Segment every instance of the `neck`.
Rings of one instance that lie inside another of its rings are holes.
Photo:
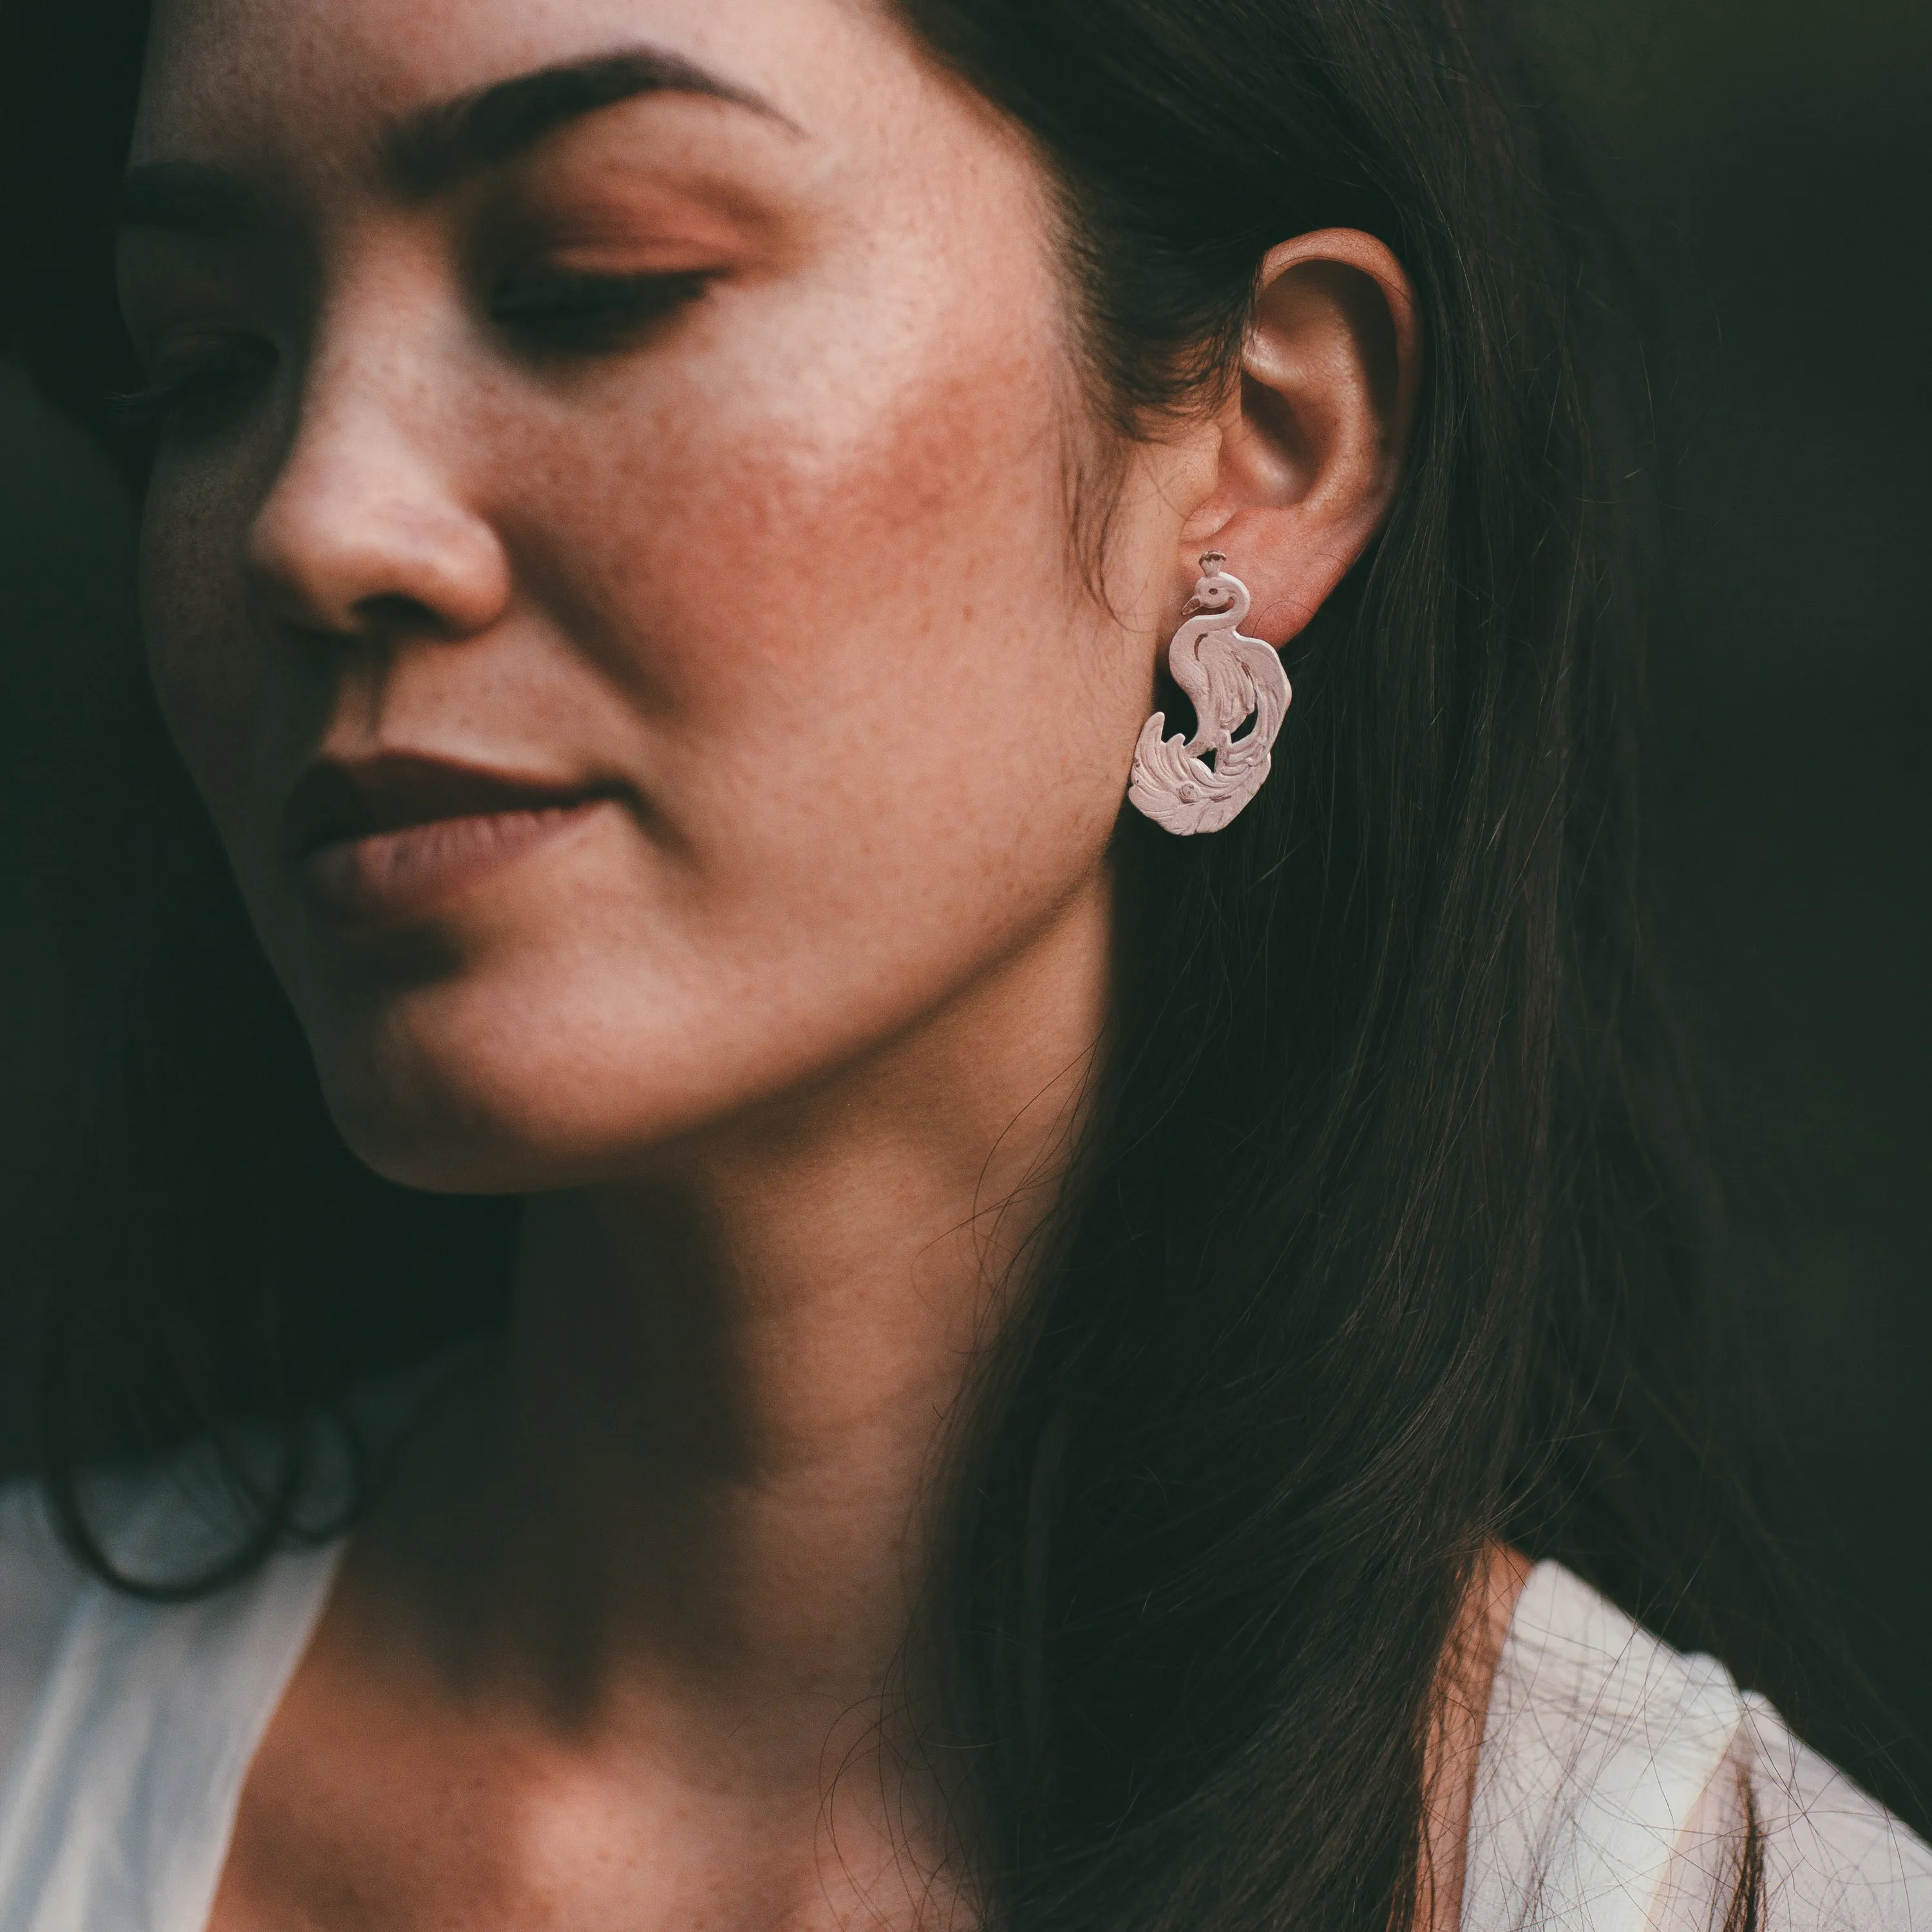
[[[658,1151],[623,1181],[526,1204],[506,1345],[463,1408],[463,1448],[443,1454],[442,1572],[476,1666],[590,1720],[644,1697],[655,1712],[676,1699],[702,1727],[724,1706],[794,1713],[814,1750],[824,1748],[826,1712],[876,1705],[901,1656],[924,1574],[925,1507],[948,1422],[1058,1191],[1104,1014],[1105,906],[1096,902],[912,1034],[804,1093]],[[452,1489],[467,1490],[468,1509],[448,1508]]]

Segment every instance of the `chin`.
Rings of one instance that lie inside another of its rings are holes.
[[[715,1111],[716,1096],[694,1085],[686,1058],[647,1036],[626,1040],[620,1052],[608,1038],[573,1039],[562,1016],[535,1002],[520,1002],[478,1024],[476,1000],[442,999],[418,992],[397,1012],[310,1027],[310,1035],[326,1102],[337,1129],[355,1156],[382,1177],[408,1187],[442,1193],[500,1194],[552,1191],[606,1180]]]
[[[586,1177],[527,1120],[520,1120],[514,1110],[478,1104],[476,1094],[423,1078],[394,1082],[359,1070],[346,1076],[324,1072],[322,1088],[330,1115],[346,1144],[359,1161],[386,1180],[423,1192],[464,1195],[519,1195],[566,1187]]]

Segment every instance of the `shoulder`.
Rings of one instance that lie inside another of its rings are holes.
[[[1478,1772],[1462,1932],[1499,1932],[1532,1922],[1590,1932],[1682,1932],[1723,1924],[1754,1840],[1762,1859],[1766,1922],[1791,1932],[1932,1926],[1932,1852],[1901,1822],[1796,1739],[1767,1702],[1741,1690],[1714,1659],[1672,1651],[1558,1565],[1536,1569],[1520,1599],[1498,1669]]]
[[[1771,1707],[1753,1698],[1738,1760],[1748,1779],[1763,1846],[1766,1896],[1774,1924],[1810,1930],[1932,1927],[1932,1850],[1829,1762],[1795,1738]]]
[[[64,1932],[67,1927],[204,1924],[242,1778],[325,1598],[340,1541],[281,1550],[236,1585],[183,1600],[158,1601],[118,1591],[74,1561],[62,1547],[39,1489],[16,1484],[0,1498],[0,1932]],[[89,1523],[116,1563],[134,1576],[164,1580],[200,1574],[234,1546],[235,1516],[200,1458],[189,1457],[89,1480]]]
[[[63,1550],[52,1526],[39,1484],[28,1480],[15,1480],[0,1487],[0,1767],[9,1763],[28,1724],[59,1646],[61,1635],[88,1581]]]
[[[0,1865],[24,1790],[44,1784],[47,1764],[62,1752],[78,1767],[90,1750],[129,1750],[136,1713],[158,1714],[166,1698],[200,1699],[209,1712],[242,1711],[274,1682],[316,1610],[364,1477],[387,1453],[422,1401],[458,1359],[453,1353],[364,1383],[347,1397],[335,1426],[318,1430],[304,1460],[304,1484],[290,1538],[248,1576],[220,1591],[158,1601],[118,1591],[74,1559],[63,1545],[41,1485],[31,1480],[0,1485]],[[82,1502],[88,1526],[113,1563],[128,1576],[176,1583],[209,1573],[247,1540],[253,1520],[245,1496],[275,1489],[282,1478],[281,1448],[266,1430],[238,1431],[221,1454],[206,1440],[164,1456],[87,1474]],[[170,1720],[166,1735],[176,1739],[208,1728]]]
[[[0,1486],[0,1778],[18,1755],[55,1680],[75,1659],[76,1635],[110,1606],[118,1609],[124,1622],[163,1617],[167,1607],[121,1597],[69,1553],[56,1527],[53,1508],[40,1481],[23,1478]],[[224,1528],[205,1483],[196,1483],[184,1458],[94,1474],[88,1481],[86,1499],[89,1526],[115,1561],[141,1574],[173,1574],[215,1552]]]

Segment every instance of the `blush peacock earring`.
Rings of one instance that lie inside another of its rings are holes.
[[[1246,586],[1225,570],[1225,556],[1210,551],[1198,560],[1202,573],[1168,651],[1171,674],[1194,705],[1198,724],[1193,737],[1163,737],[1165,714],[1156,710],[1144,724],[1136,748],[1128,796],[1138,810],[1172,833],[1184,836],[1217,831],[1228,824],[1255,796],[1271,768],[1271,748],[1292,698],[1291,686],[1277,652],[1264,641],[1242,635],[1237,627],[1251,604]]]

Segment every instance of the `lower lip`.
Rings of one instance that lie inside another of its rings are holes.
[[[604,801],[586,800],[572,803],[450,818],[326,844],[306,856],[300,868],[305,891],[320,910],[338,920],[358,924],[390,923],[430,914],[466,889],[502,870],[582,821]]]

